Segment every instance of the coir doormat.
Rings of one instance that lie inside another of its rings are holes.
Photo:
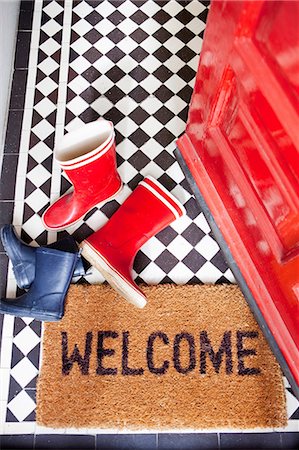
[[[37,422],[42,425],[54,427],[95,427],[103,429],[132,430],[194,430],[206,428],[236,428],[277,427],[286,425],[285,395],[280,369],[247,305],[238,287],[231,285],[208,285],[186,286],[161,285],[143,288],[149,300],[147,306],[141,311],[120,298],[110,287],[105,285],[89,286],[71,286],[68,296],[65,316],[59,323],[46,323],[43,338],[43,356],[41,373],[38,383],[37,410]]]

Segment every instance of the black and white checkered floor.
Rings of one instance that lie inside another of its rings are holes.
[[[68,230],[79,242],[104,224],[145,175],[153,175],[184,204],[187,210],[187,215],[150,240],[137,255],[134,267],[137,280],[151,284],[173,282],[178,284],[195,283],[228,283],[234,280],[204,217],[191,194],[183,175],[174,157],[175,141],[184,130],[208,12],[208,2],[195,0],[185,1],[81,0],[21,2],[17,49],[1,182],[0,205],[0,224],[13,223],[25,241],[33,245],[45,245],[64,235],[45,231],[40,218],[45,208],[71,186],[53,159],[53,147],[63,134],[99,117],[112,120],[116,128],[118,170],[125,184],[123,192],[113,201],[89,213],[85,219]],[[65,435],[71,430],[48,430],[35,424],[35,402],[36,382],[40,361],[41,324],[33,320],[1,316],[1,407],[0,435],[26,434],[29,443],[31,435],[40,445],[43,434],[59,433]],[[289,420],[286,431],[294,433],[269,433],[262,436],[275,436],[278,448],[283,448],[287,438],[291,446],[299,423],[299,405],[287,385],[286,390]],[[1,246],[0,251],[1,283],[1,295],[16,295],[16,286],[11,267]],[[206,442],[224,445],[229,435],[215,433],[204,434]],[[86,279],[90,284],[105,281],[95,270]],[[161,444],[165,438],[159,439],[155,435],[154,448],[171,448]]]

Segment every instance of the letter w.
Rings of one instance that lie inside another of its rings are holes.
[[[74,362],[77,362],[81,371],[82,375],[88,375],[89,371],[89,367],[91,351],[92,337],[92,332],[88,332],[86,335],[85,348],[85,353],[83,358],[79,351],[77,344],[76,343],[72,354],[69,358],[68,353],[68,337],[67,332],[61,332],[62,340],[62,371],[63,375],[68,375],[73,367]]]

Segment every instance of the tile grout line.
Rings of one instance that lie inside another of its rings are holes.
[[[221,449],[220,434],[221,433],[217,432],[217,441],[218,449],[220,450]]]
[[[73,0],[65,0],[64,5],[63,32],[61,42],[61,49],[60,66],[58,86],[57,109],[55,129],[55,135],[54,144],[63,137],[64,133],[65,113],[66,109],[67,91],[68,67],[70,48],[72,13],[72,6]],[[58,189],[60,192],[61,180],[61,171],[53,155],[53,161],[51,182],[50,201],[52,203],[57,194]],[[48,232],[48,237],[49,243],[56,240],[57,232]]]

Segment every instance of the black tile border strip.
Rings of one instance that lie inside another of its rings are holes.
[[[14,201],[15,197],[15,190],[17,170],[19,155],[15,154],[4,153],[3,156],[2,167],[1,180],[0,197],[0,201]]]
[[[22,449],[41,450],[51,448],[67,449],[104,450],[132,450],[136,449],[141,450],[173,450],[177,449],[184,450],[206,450],[210,449],[215,450],[261,450],[265,449],[278,450],[294,450],[299,448],[299,432],[277,432],[251,433],[248,432],[244,433],[185,433],[133,434],[100,434],[96,435],[92,434],[79,435],[65,434],[52,434],[0,435],[1,450]]]
[[[34,6],[34,2],[28,1],[22,1],[20,7],[17,33],[17,39],[13,64],[14,70],[12,78],[8,113],[2,159],[0,177],[1,181],[0,190],[0,216],[1,226],[7,223],[12,223],[15,195],[15,188],[18,162],[25,101],[28,72],[28,65],[30,51],[31,33],[33,18]],[[1,242],[0,247],[0,271],[1,275],[0,284],[0,289],[1,297],[5,296],[6,292],[8,265],[8,259]],[[12,436],[10,441],[7,441],[6,437],[0,436],[0,449],[5,448],[9,443],[14,442],[14,446],[22,445],[25,448],[31,448],[31,442],[33,445],[33,436],[27,435],[18,440],[16,436]],[[0,346],[1,346],[4,315],[0,314]],[[26,32],[20,31],[20,28],[25,29],[24,19],[26,15]],[[20,46],[20,39],[24,39],[23,45]],[[27,66],[21,69],[22,64]]]
[[[15,48],[14,69],[11,87],[7,124],[5,132],[4,149],[3,153],[0,177],[1,181],[0,198],[1,225],[12,222],[15,196],[15,188],[22,126],[23,120],[26,91],[28,72],[28,65],[30,50],[31,34],[34,11],[34,1],[28,0],[22,0],[20,6],[17,33],[17,40]],[[6,284],[8,261],[1,243],[0,249],[1,269],[1,296],[6,289]],[[3,320],[3,315],[1,315],[0,326],[0,345],[1,341]],[[25,67],[21,69],[21,61],[26,62]],[[24,39],[24,43],[20,46],[20,39]]]

